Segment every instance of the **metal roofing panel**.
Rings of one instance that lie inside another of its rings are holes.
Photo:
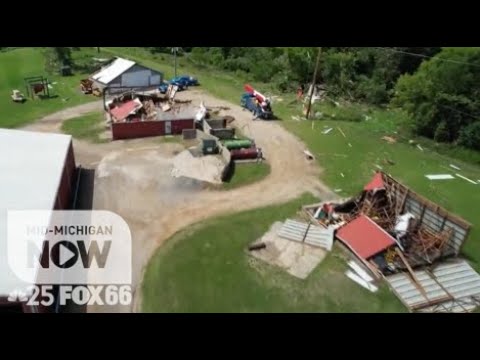
[[[104,84],[109,84],[113,80],[129,69],[135,65],[135,62],[133,61],[121,58],[117,58],[110,64],[92,76],[93,79],[100,82]]]
[[[302,242],[308,227],[308,224],[289,219],[287,219],[281,228],[278,232],[278,236],[291,240]]]
[[[143,106],[141,102],[137,97],[136,99],[128,101],[110,110],[111,115],[117,120],[119,121],[124,119],[141,108]]]
[[[4,129],[0,129],[0,179],[0,295],[7,295],[16,288],[25,285],[9,269],[7,258],[7,210],[52,210],[56,199],[58,189],[62,175],[65,161],[71,141],[71,135],[44,133]]]
[[[429,304],[429,302],[436,301],[449,296],[436,281],[425,271],[415,271],[415,275],[428,296],[425,299],[425,297],[413,282],[408,273],[400,273],[386,277],[387,281],[404,304],[411,308],[415,308],[425,306]]]
[[[426,312],[469,312],[474,310],[480,303],[480,275],[464,260],[457,260],[440,264],[429,272],[422,270],[415,271],[416,276],[426,292],[430,301],[440,300],[443,296],[449,296],[454,297],[433,306],[423,306],[427,304],[426,299],[414,285],[407,273],[403,273],[387,276],[386,279],[399,298],[410,308],[423,307],[417,311]]]
[[[315,246],[318,246],[324,248],[329,251],[330,251],[333,245],[334,232],[334,228],[324,228],[317,226],[311,225],[308,230],[307,234],[305,238],[305,243]]]
[[[337,231],[336,237],[343,242],[355,252],[359,256],[364,259],[367,259],[376,254],[395,244],[395,240],[384,230],[369,218],[364,215],[360,215]]]

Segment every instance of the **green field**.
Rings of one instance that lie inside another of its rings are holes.
[[[47,74],[44,69],[44,65],[45,61],[40,49],[32,48],[22,48],[10,51],[0,52],[0,107],[2,110],[2,115],[0,121],[0,127],[9,128],[19,127],[37,119],[66,107],[74,106],[83,103],[96,100],[94,97],[85,95],[79,91],[79,80],[85,77],[85,74],[76,74],[73,76],[64,77],[55,75],[54,77]],[[10,95],[13,89],[20,90],[25,96],[27,95],[24,80],[24,78],[31,76],[44,76],[48,78],[51,84],[50,94],[53,98],[40,100],[29,98],[25,103],[21,104],[12,102]],[[74,56],[80,53],[74,52]]]
[[[267,265],[246,255],[246,246],[263,234],[275,220],[283,219],[294,214],[303,203],[314,201],[310,196],[306,196],[284,205],[266,208],[210,220],[180,232],[159,249],[157,254],[148,266],[143,285],[143,311],[148,312],[369,312],[401,312],[406,310],[384,284],[377,293],[373,294],[355,284],[344,275],[346,265],[342,251],[336,248],[314,271],[306,280],[300,280],[275,267]]]
[[[74,118],[68,120],[63,123],[61,128],[64,133],[69,134],[78,139],[85,140],[95,143],[102,143],[108,141],[100,136],[105,130],[104,121],[105,123],[105,118],[101,112],[93,112],[86,115],[80,117]]]

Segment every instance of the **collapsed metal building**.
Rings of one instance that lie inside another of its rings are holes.
[[[415,192],[389,175],[378,171],[373,178],[364,188],[358,196],[340,203],[329,202],[303,207],[313,222],[336,230],[336,238],[351,251],[360,262],[378,279],[384,279],[402,302],[412,311],[435,312],[471,312],[480,302],[480,277],[466,261],[458,258],[470,232],[471,224]]]

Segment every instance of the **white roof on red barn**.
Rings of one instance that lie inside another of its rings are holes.
[[[114,61],[93,75],[91,78],[103,84],[108,84],[136,64],[134,61],[129,60],[121,58],[116,58]]]
[[[7,210],[52,210],[56,201],[57,191],[59,187],[67,154],[71,141],[71,135],[33,132],[5,129],[0,129],[0,297],[10,294],[13,290],[23,290],[28,284],[16,277],[9,267],[7,252]],[[35,279],[30,279],[32,285]]]

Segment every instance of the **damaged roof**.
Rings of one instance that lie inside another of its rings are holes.
[[[104,84],[108,84],[129,69],[135,65],[135,62],[133,61],[121,58],[116,58],[112,63],[102,69],[98,72],[92,75],[92,79]]]
[[[372,179],[364,188],[365,191],[372,191],[378,189],[383,189],[386,187],[385,186],[382,174],[381,172],[377,172]]]
[[[113,108],[110,112],[113,117],[118,120],[122,120],[124,119],[131,114],[138,110],[143,106],[140,100],[137,98],[138,99],[131,100],[124,103],[120,106]]]
[[[352,250],[358,256],[364,259],[367,259],[375,255],[393,245],[396,244],[395,239],[368,217],[364,215],[361,215],[337,230],[336,237]]]

